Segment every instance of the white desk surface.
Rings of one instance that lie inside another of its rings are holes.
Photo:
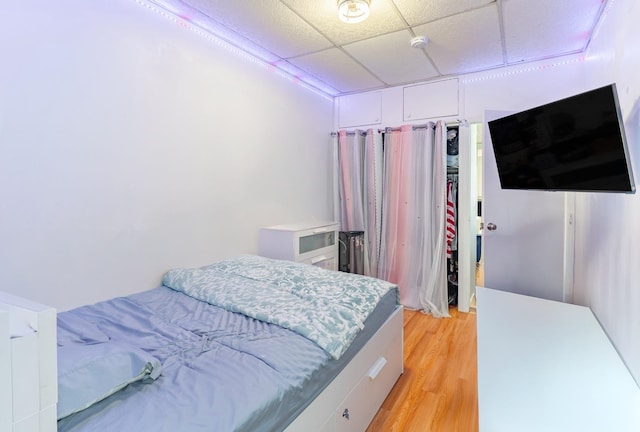
[[[591,432],[640,432],[640,389],[589,308],[479,287],[476,292],[477,301],[478,385],[480,432]]]

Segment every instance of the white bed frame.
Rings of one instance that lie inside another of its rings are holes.
[[[386,397],[403,371],[403,309],[400,305],[369,341],[322,393],[298,416],[284,432],[330,432],[339,431],[358,432],[365,431]]]
[[[23,432],[55,432],[57,428],[56,414],[57,392],[56,310],[0,291],[0,431]],[[296,419],[285,432],[322,432],[345,431],[354,432],[365,431],[389,392],[403,371],[403,308],[399,306],[369,341],[334,380]]]
[[[0,431],[15,432],[57,432],[57,368],[56,313],[55,309],[15,296],[0,292]]]

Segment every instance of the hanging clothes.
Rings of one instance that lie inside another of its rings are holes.
[[[456,305],[458,294],[458,265],[457,242],[457,211],[458,173],[449,173],[447,176],[447,222],[446,229],[447,252],[447,263],[448,267],[447,272],[448,297],[449,305]]]
[[[446,231],[447,253],[447,257],[451,258],[451,252],[457,250],[457,227],[458,201],[457,197],[458,191],[458,174],[447,174],[447,208]]]
[[[446,220],[446,236],[447,248],[446,250],[448,259],[452,257],[452,243],[456,236],[456,211],[455,202],[453,196],[453,190],[454,184],[453,180],[447,180],[447,197]]]
[[[457,127],[447,128],[447,167],[456,168],[456,170],[459,166],[459,143],[458,132],[459,132]]]

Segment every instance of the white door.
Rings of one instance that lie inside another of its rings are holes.
[[[553,300],[561,301],[565,300],[564,290],[565,246],[565,192],[502,190],[500,186],[493,149],[487,123],[491,120],[510,114],[502,112],[486,111],[483,138],[483,220],[484,286],[491,288]]]

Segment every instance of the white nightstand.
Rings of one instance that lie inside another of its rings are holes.
[[[334,222],[302,222],[304,223],[287,224],[261,228],[259,234],[259,255],[270,258],[288,260],[310,264],[331,270],[338,270],[338,224]]]

